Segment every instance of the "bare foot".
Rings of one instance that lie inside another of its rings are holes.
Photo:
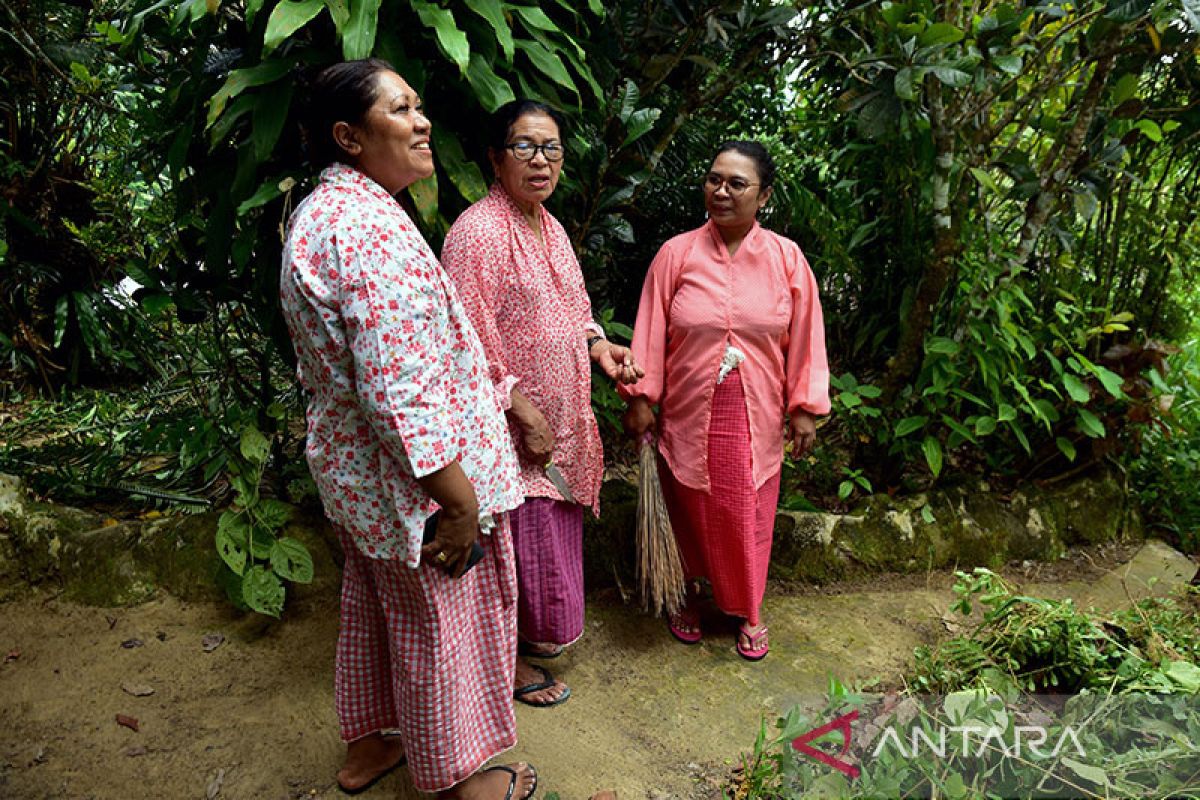
[[[522,694],[519,700],[535,705],[544,705],[553,703],[563,697],[564,693],[569,691],[567,685],[556,679],[552,685],[543,689]],[[523,657],[517,656],[514,689],[537,684],[544,682],[544,676],[542,672],[531,665]]]
[[[398,738],[385,738],[378,732],[348,743],[344,764],[337,774],[337,781],[342,788],[349,791],[358,791],[373,782],[398,765],[405,759],[402,745]]]
[[[536,658],[555,658],[563,652],[564,646],[552,643],[542,643],[522,642],[523,654],[529,657]]]
[[[438,794],[439,800],[504,800],[513,779],[512,770],[516,771],[516,783],[511,793],[512,800],[525,800],[536,786],[536,772],[531,765],[524,762],[505,765],[509,769],[497,768],[489,768],[481,771],[451,788]]]
[[[612,790],[603,790],[591,796],[590,800],[618,800],[617,793]]]

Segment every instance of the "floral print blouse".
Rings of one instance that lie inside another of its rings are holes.
[[[297,378],[309,394],[306,457],[329,519],[348,530],[363,553],[370,557],[403,559],[411,568],[419,564],[424,521],[438,507],[416,480],[457,461],[474,487],[482,517],[513,509],[523,501],[517,461],[499,399],[488,373],[484,352],[452,284],[420,233],[398,202],[379,185],[352,167],[336,164],[323,171],[317,188],[299,205],[289,221],[281,277],[281,302],[298,360]]]
[[[597,513],[604,466],[602,445],[591,405],[591,366],[585,338],[601,330],[594,322],[583,276],[566,230],[543,206],[540,210],[544,241],[539,239],[501,183],[495,182],[488,195],[467,209],[448,231],[441,257],[485,346],[491,379],[508,404],[513,384],[545,417],[556,438],[552,457],[577,501]],[[563,499],[539,464],[520,463],[525,496]],[[521,435],[514,422],[510,426],[514,439]]]

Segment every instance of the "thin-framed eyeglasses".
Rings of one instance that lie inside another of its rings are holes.
[[[707,191],[716,192],[723,184],[731,196],[740,196],[746,192],[751,186],[759,186],[759,183],[749,182],[739,177],[725,178],[715,173],[709,173],[704,179],[703,186]]]
[[[504,146],[510,150],[516,160],[524,162],[531,161],[540,150],[544,157],[548,162],[557,162],[563,160],[565,153],[565,147],[560,142],[551,142],[539,145],[526,141],[519,141]]]

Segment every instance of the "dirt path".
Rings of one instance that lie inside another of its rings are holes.
[[[332,777],[341,756],[332,704],[332,665],[337,623],[336,597],[317,597],[291,608],[285,622],[266,625],[211,605],[187,605],[168,597],[128,609],[78,607],[43,594],[0,606],[0,798],[340,798]],[[553,710],[518,706],[519,746],[510,756],[535,762],[543,778],[539,798],[555,792],[564,800],[584,800],[598,788],[617,788],[622,799],[717,798],[739,754],[751,746],[763,714],[771,721],[794,703],[815,704],[831,672],[844,681],[894,678],[905,666],[915,645],[945,634],[941,618],[950,599],[948,575],[878,579],[867,585],[830,592],[777,593],[768,598],[765,617],[771,626],[773,651],[761,664],[745,663],[733,651],[733,631],[713,616],[704,643],[690,649],[674,642],[659,622],[644,618],[607,595],[592,597],[586,637],[566,655],[546,663],[574,688],[572,700]],[[1191,577],[1191,562],[1161,546],[1149,545],[1133,561],[1128,582],[1164,590]],[[1106,564],[1066,570],[1064,594],[1093,593]],[[418,799],[402,769],[363,796]],[[137,732],[117,723],[117,714],[137,718]]]

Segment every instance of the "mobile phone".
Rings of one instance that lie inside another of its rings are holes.
[[[426,520],[423,537],[423,544],[428,544],[434,540],[440,516],[440,510],[432,515]],[[472,544],[471,551],[466,566],[463,571],[462,575],[464,575],[472,569],[484,556],[484,551],[480,543],[477,538]],[[448,564],[443,568],[449,573],[452,566]]]

